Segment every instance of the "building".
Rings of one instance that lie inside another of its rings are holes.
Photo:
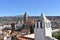
[[[26,12],[25,11],[24,18],[24,22],[28,20],[28,16]]]
[[[32,24],[34,24],[36,20],[33,18],[34,19],[29,18],[29,17],[25,11],[24,17],[23,21],[24,19],[24,25],[27,26],[32,26],[30,25],[35,26]]]
[[[24,17],[23,21],[24,19],[23,26],[24,26],[21,31],[22,31],[22,34],[29,34],[30,32],[30,27],[32,26],[34,29],[35,20],[34,19],[30,19],[26,12],[25,12]]]
[[[4,40],[11,40],[11,36],[10,35],[6,35],[5,37],[4,35]]]
[[[11,31],[12,34],[15,30],[15,23],[12,23],[11,26],[12,30]]]
[[[41,19],[36,22],[35,25],[34,32],[35,36],[35,40],[58,40],[56,39],[53,37],[52,36],[52,30],[51,25],[51,21],[48,20],[42,12],[41,17]]]

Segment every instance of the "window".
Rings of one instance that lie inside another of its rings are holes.
[[[40,26],[42,29],[42,23],[41,21]]]
[[[38,27],[38,21],[37,23],[37,29]]]

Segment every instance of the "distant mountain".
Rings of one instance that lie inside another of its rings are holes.
[[[24,15],[23,17],[23,15],[18,15],[16,16],[8,16],[0,17],[0,21],[12,21],[23,20]],[[59,20],[60,16],[47,16],[46,17],[51,20],[53,18],[51,17],[55,18],[58,18]],[[41,17],[39,16],[29,16],[30,20],[31,19],[35,18],[33,19],[39,19]]]
[[[0,22],[1,20],[4,21],[9,21],[20,20],[22,19],[23,15],[20,15],[16,16],[8,16],[0,17]]]
[[[0,25],[6,23],[16,22],[16,21],[20,20],[20,21],[24,19],[23,17],[25,16],[21,15],[18,15],[16,16],[8,16],[0,17]],[[60,16],[45,16],[50,20],[52,20],[52,18],[56,20],[59,20],[60,22]],[[36,20],[40,19],[40,16],[28,16],[30,20],[31,19],[36,19]]]

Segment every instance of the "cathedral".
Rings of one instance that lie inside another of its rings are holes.
[[[33,26],[34,28],[34,24],[36,20],[33,18],[34,19],[29,18],[29,17],[25,11],[24,18],[24,24],[26,27]]]

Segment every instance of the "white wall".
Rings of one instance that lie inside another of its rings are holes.
[[[46,37],[46,40],[59,40],[53,37]]]
[[[36,28],[34,28],[35,40],[45,40],[45,34],[44,29]]]
[[[50,28],[45,28],[45,35],[51,37],[52,37],[52,29]]]

